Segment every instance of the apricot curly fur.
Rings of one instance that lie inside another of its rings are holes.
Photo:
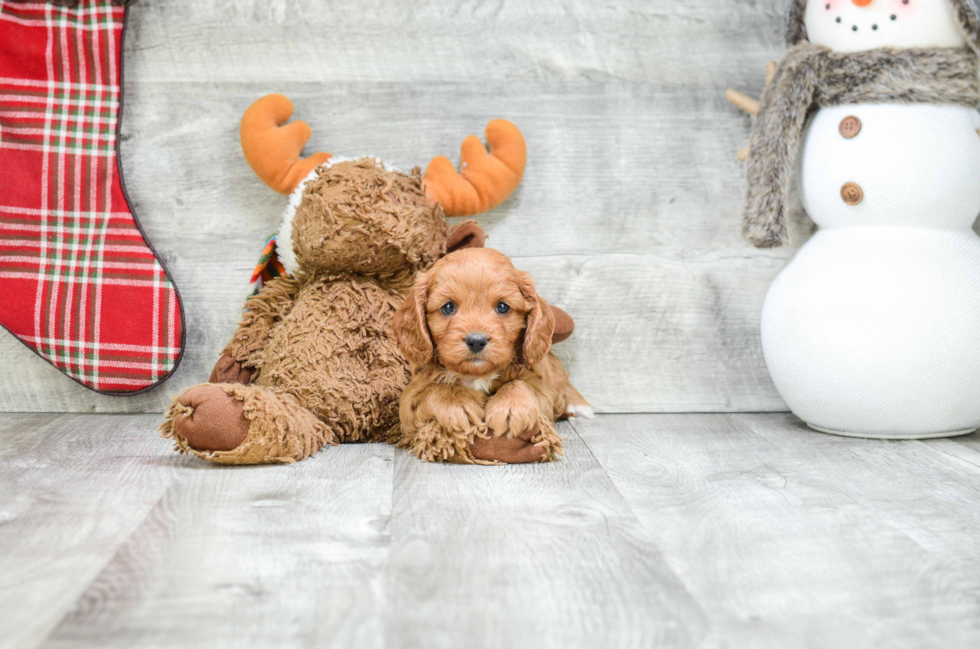
[[[414,288],[401,305],[394,321],[401,351],[414,363],[410,384],[403,391],[399,410],[400,426],[390,440],[426,461],[486,464],[513,462],[550,462],[563,453],[562,441],[554,425],[557,418],[573,414],[568,405],[588,409],[588,404],[571,385],[559,359],[550,352],[556,319],[549,305],[537,295],[531,276],[517,270],[504,254],[488,249],[473,249],[454,252],[417,277]],[[485,345],[475,352],[465,342],[475,331],[484,335]],[[477,438],[502,442],[474,448]],[[501,313],[497,308],[501,303],[509,307]],[[448,313],[442,307],[453,305]]]

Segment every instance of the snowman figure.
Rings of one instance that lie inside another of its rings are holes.
[[[974,0],[794,0],[788,14],[788,57],[771,71],[761,103],[731,92],[732,101],[756,115],[747,161],[748,190],[742,233],[760,248],[788,243],[787,208],[790,178],[797,177],[804,208],[820,228],[773,282],[762,312],[762,345],[776,387],[794,413],[815,430],[849,436],[885,438],[926,438],[967,434],[980,427],[980,238],[971,230],[980,210],[980,67],[980,22]]]

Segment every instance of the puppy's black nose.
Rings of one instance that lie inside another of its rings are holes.
[[[487,336],[481,333],[472,333],[465,338],[465,342],[469,350],[474,354],[479,353],[486,347],[489,341]]]

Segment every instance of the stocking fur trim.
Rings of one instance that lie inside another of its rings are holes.
[[[976,0],[949,0],[952,4],[962,31],[970,48],[980,56],[980,11]],[[804,22],[807,0],[791,0],[786,19],[786,40],[791,47],[807,40],[806,28]]]

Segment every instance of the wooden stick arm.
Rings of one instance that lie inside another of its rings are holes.
[[[726,90],[726,99],[734,105],[745,112],[753,116],[757,115],[760,109],[760,102],[744,94],[733,89]],[[777,62],[771,61],[766,64],[766,85],[768,86],[775,76],[777,69]],[[737,157],[739,161],[746,162],[749,152],[749,147],[745,147],[737,152]]]
[[[759,101],[733,89],[726,90],[726,99],[738,108],[751,115],[757,115],[760,109],[760,105]],[[770,83],[774,77],[777,69],[777,65],[775,61],[771,61],[766,64],[766,86]]]
[[[758,101],[744,94],[733,89],[728,89],[725,96],[727,100],[738,108],[753,116],[758,114],[760,106]]]

